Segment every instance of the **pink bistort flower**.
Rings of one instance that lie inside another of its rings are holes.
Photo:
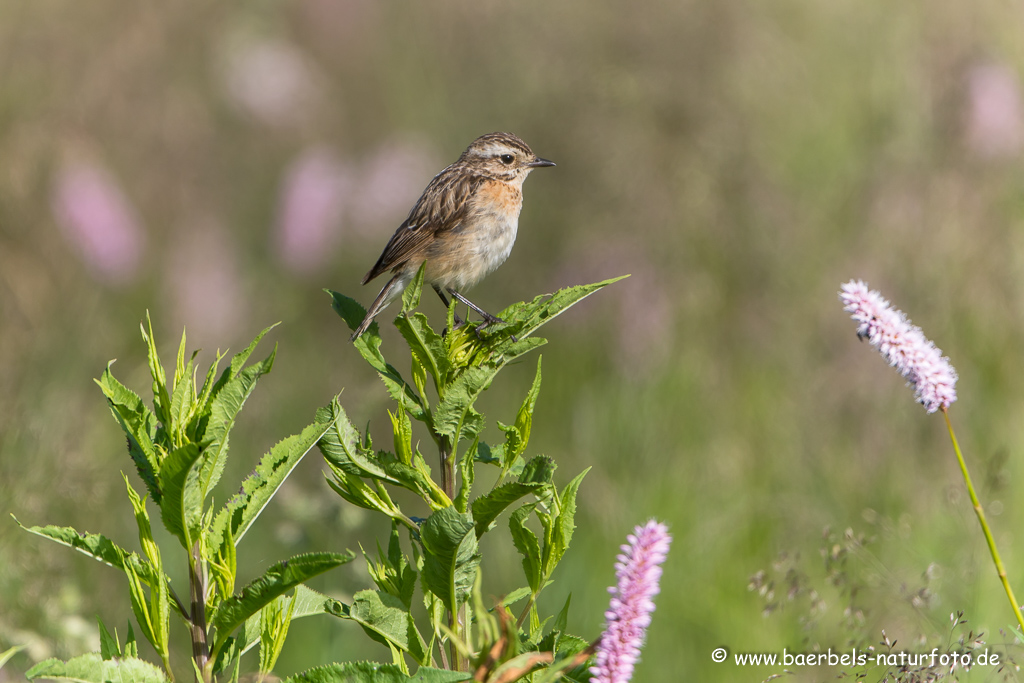
[[[595,652],[595,665],[590,669],[593,683],[629,683],[654,609],[653,597],[659,592],[659,581],[662,573],[661,564],[665,561],[671,540],[665,525],[652,520],[643,526],[637,526],[619,555],[615,566],[618,580],[617,586],[608,589],[612,597],[606,616],[606,627]]]
[[[926,338],[920,328],[911,324],[903,312],[895,308],[876,291],[872,290],[862,281],[856,280],[843,284],[839,296],[846,310],[858,325],[857,334],[862,339],[867,339],[882,355],[914,388],[916,400],[924,406],[928,413],[947,409],[956,399],[955,384],[958,376],[949,361],[933,343]]]

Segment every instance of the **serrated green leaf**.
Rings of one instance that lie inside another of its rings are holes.
[[[420,527],[420,538],[424,554],[422,577],[425,587],[442,601],[449,612],[455,613],[470,595],[480,560],[472,515],[458,512],[452,506],[434,511]]]
[[[276,323],[267,327],[260,332],[246,348],[233,356],[228,367],[224,371],[212,388],[211,394],[216,395],[232,380],[237,379],[246,363],[262,339],[272,330],[277,327],[280,323]]]
[[[444,339],[430,327],[427,317],[422,313],[416,313],[412,315],[404,314],[395,319],[395,325],[409,346],[413,356],[419,364],[428,371],[434,380],[435,386],[439,394],[444,390],[448,375],[451,370],[451,365],[445,345]]]
[[[355,480],[364,477],[371,478],[410,490],[418,494],[434,509],[451,505],[451,501],[429,476],[429,472],[422,458],[411,454],[407,455],[415,465],[405,464],[389,453],[383,451],[375,454],[360,444],[360,436],[348,419],[338,401],[333,401],[330,407],[332,417],[335,421],[317,444],[331,468],[344,474],[338,476],[338,483],[353,493],[365,490],[365,485],[358,485]],[[401,447],[401,440],[411,439],[411,423],[402,427],[400,414],[397,428],[404,433],[396,436],[396,443]],[[408,449],[412,448],[411,443],[406,443]]]
[[[494,526],[495,519],[510,505],[524,496],[536,491],[545,485],[536,483],[509,482],[492,490],[486,494],[475,499],[472,504],[472,514],[475,522],[477,539]]]
[[[402,463],[393,455],[387,452],[379,452],[376,457],[378,461],[388,476],[387,480],[416,493],[434,510],[451,506],[452,502],[444,492],[430,476],[430,471],[421,454],[417,452],[414,458],[415,466],[409,466]]]
[[[519,410],[514,425],[518,442],[515,447],[510,449],[507,445],[503,460],[503,472],[507,472],[515,462],[516,458],[522,455],[528,445],[532,427],[532,418],[540,388],[541,380],[541,369],[542,355],[538,359],[536,374],[530,389]]]
[[[529,459],[519,476],[518,481],[525,483],[534,482],[548,484],[553,484],[553,476],[557,466],[553,459],[547,456],[539,456]]]
[[[467,365],[475,367],[491,366],[498,369],[510,361],[545,343],[545,340],[528,338],[534,331],[597,290],[621,278],[616,278],[599,283],[566,288],[552,294],[538,296],[531,302],[520,302],[507,307],[500,315],[506,322],[488,326],[485,338],[474,343],[470,338],[468,331],[463,331],[456,344],[455,335],[450,335],[449,344],[457,368]],[[462,397],[456,397],[456,401],[462,401]],[[446,416],[446,421],[450,421],[450,416]]]
[[[354,559],[354,554],[350,552],[345,554],[337,553],[319,552],[300,555],[272,566],[260,577],[248,584],[238,595],[225,599],[217,609],[210,622],[217,630],[219,643],[223,642],[233,631],[272,600],[304,581],[312,577],[346,563]]]
[[[536,534],[525,525],[537,505],[529,504],[519,508],[510,515],[509,526],[514,545],[522,557],[522,566],[532,593],[537,593],[541,587],[543,578],[541,570],[542,566],[541,547]]]
[[[462,430],[467,415],[472,408],[473,404],[482,392],[487,389],[501,367],[491,364],[485,366],[470,367],[460,374],[457,379],[448,386],[445,392],[445,397],[438,405],[434,412],[434,429],[438,435],[447,437],[453,444],[457,443],[457,438]]]
[[[202,511],[202,499],[198,481],[197,465],[201,456],[200,447],[194,443],[189,443],[174,450],[165,458],[159,474],[159,482],[164,495],[161,507],[161,518],[168,531],[178,537],[183,547],[187,550],[191,548],[195,534],[198,529]]]
[[[208,546],[226,556],[224,545],[229,534],[235,546],[269,503],[279,488],[302,459],[334,424],[339,415],[326,407],[317,411],[314,422],[296,435],[290,436],[276,444],[260,461],[256,468],[243,482],[239,493],[227,502],[216,518],[209,532]],[[336,397],[331,405],[338,403]]]
[[[501,600],[500,604],[503,606],[510,606],[523,599],[531,595],[532,591],[529,587],[521,587],[510,592]]]
[[[480,440],[474,459],[477,462],[492,465],[500,465],[500,456],[495,453],[499,449],[494,449],[486,443]]]
[[[292,620],[298,594],[296,593],[288,603],[286,611],[281,599],[277,599],[270,602],[260,611],[261,624],[260,635],[259,670],[263,673],[271,673],[282,650]]]
[[[506,325],[501,326],[502,330],[507,328],[521,340],[527,337],[539,328],[598,290],[630,276],[624,275],[592,284],[572,286],[561,289],[550,295],[539,295],[530,302],[521,302],[513,304],[500,313],[499,317],[506,321]]]
[[[503,474],[508,471],[525,448],[525,446],[519,428],[514,425],[506,425],[499,421],[498,426],[505,435],[506,440],[500,449],[502,470]]]
[[[140,543],[148,560],[158,572],[163,570],[160,558],[160,552],[153,536],[149,517],[144,502],[131,485],[127,477],[122,473],[126,485],[129,498],[132,505],[139,533]]]
[[[194,419],[192,425],[195,430],[195,434],[190,434],[191,440],[198,440],[201,433],[205,431],[205,426],[209,416],[209,403],[214,387],[218,384],[215,379],[217,370],[221,362],[226,355],[218,349],[217,353],[208,370],[201,388],[196,399],[196,417],[199,419]]]
[[[337,615],[358,623],[371,639],[386,645],[391,645],[410,655],[419,664],[424,665],[428,663],[429,657],[425,642],[417,630],[414,620],[407,606],[403,604],[400,598],[383,591],[364,590],[353,595],[353,602],[344,614]]]
[[[223,519],[223,523],[217,529],[211,529],[208,533],[207,548],[213,548],[213,557],[209,559],[209,573],[216,585],[218,597],[230,595],[234,592],[234,587],[237,574],[237,555],[235,543],[227,512],[222,510],[222,515],[218,516],[218,520]]]
[[[379,511],[396,521],[400,521],[412,530],[418,526],[398,508],[391,499],[385,488],[379,481],[374,483],[376,488],[372,488],[358,476],[349,474],[329,463],[335,476],[334,480],[328,479],[328,484],[345,500],[359,507],[366,509]]]
[[[555,655],[555,661],[544,670],[536,673],[534,677],[534,683],[555,683],[556,681],[574,683],[590,679],[587,662],[573,666],[576,655],[584,652],[591,646],[589,642],[577,636],[554,630],[539,642],[538,649],[545,651],[552,651]]]
[[[170,403],[164,370],[160,361],[156,347],[150,316],[147,309],[146,316],[146,327],[140,326],[143,338],[147,345],[147,358],[153,382],[152,388],[154,396],[154,411],[159,421],[163,424],[165,429],[170,431],[172,422],[170,408]]]
[[[422,421],[425,415],[424,408],[412,385],[407,383],[396,368],[387,362],[380,351],[381,340],[374,323],[365,334],[354,340],[353,345],[370,365],[379,374],[392,398],[402,403],[405,409],[413,419]],[[358,327],[366,313],[365,309],[356,301],[340,293],[327,289],[325,290],[332,298],[332,307],[353,331]]]
[[[167,679],[163,671],[148,662],[134,658],[126,658],[104,661],[100,653],[89,653],[64,662],[57,659],[50,659],[33,666],[25,675],[31,680],[73,681],[78,683],[166,683]]]
[[[284,683],[458,683],[472,680],[472,673],[436,669],[428,667],[420,667],[416,674],[408,676],[397,666],[392,664],[384,665],[373,662],[346,662],[317,667],[285,679]]]
[[[412,425],[401,404],[399,404],[397,414],[388,413],[392,423],[394,440],[395,454],[402,463],[408,466],[412,466],[413,456],[412,433]]]
[[[552,631],[563,632],[566,630],[568,621],[568,614],[572,595],[570,591],[563,606],[563,607],[558,614],[552,627]]]
[[[503,340],[497,347],[489,349],[479,360],[473,360],[475,364],[464,369],[445,389],[443,398],[433,413],[433,430],[439,435],[448,437],[453,444],[463,438],[472,440],[479,433],[482,423],[479,413],[472,407],[480,394],[488,388],[496,375],[505,365],[528,352],[545,344],[546,340],[535,338],[515,341]]]
[[[364,557],[366,558],[369,572],[376,585],[382,590],[398,598],[408,611],[411,607],[413,594],[415,589],[416,572],[405,556],[401,549],[397,522],[393,520],[389,541],[387,554],[385,555],[378,541],[377,548],[377,562],[373,561],[364,550]]]
[[[364,476],[387,481],[393,484],[399,483],[396,479],[388,475],[371,450],[363,447],[359,433],[349,420],[344,410],[336,398],[325,410],[329,411],[330,426],[319,441],[318,446],[328,463],[349,474],[356,476]]]
[[[163,662],[167,665],[169,658],[170,602],[169,589],[167,580],[157,581],[156,586],[150,587],[150,613],[153,619],[154,633],[155,640],[154,645]]]
[[[156,575],[152,565],[135,553],[129,553],[119,547],[103,535],[80,532],[71,527],[59,527],[51,525],[43,527],[25,527],[12,515],[15,521],[22,529],[79,551],[95,559],[118,569],[124,570],[124,562],[130,563],[133,569],[143,582],[150,586],[154,585]]]
[[[130,621],[129,620],[127,631],[125,647],[123,651],[125,657],[132,658],[138,658],[138,646],[136,637]]]
[[[138,575],[134,572],[130,563],[121,561],[128,580],[131,606],[136,619],[145,638],[160,652],[161,634],[156,622],[159,615],[153,614]]]
[[[172,433],[175,447],[183,444],[186,438],[186,433],[195,407],[195,387],[193,382],[194,356],[186,366],[176,371],[176,378],[170,401],[171,426],[165,425]],[[179,363],[183,360],[182,355],[185,339],[183,333],[182,346],[179,350]]]
[[[245,363],[263,337],[272,329],[275,325],[262,330],[246,350],[236,354],[212,390],[209,407],[209,418],[203,436],[203,448],[198,469],[197,484],[201,501],[205,499],[218,481],[223,471],[229,446],[229,436],[238,414],[260,378],[271,371],[277,350],[277,345],[264,361],[244,368]]]
[[[453,503],[454,507],[461,513],[467,512],[469,508],[469,499],[475,479],[475,466],[477,459],[477,454],[479,447],[479,437],[477,437],[471,446],[463,455],[459,462],[460,479],[461,479],[459,490]]]
[[[186,373],[184,360],[186,353],[187,342],[186,331],[184,328],[179,345],[176,359],[174,380],[173,385],[176,388],[186,376],[190,376],[192,373]],[[195,354],[193,354],[193,359],[195,358]]]
[[[246,620],[243,626],[237,632],[235,637],[230,639],[230,647],[226,647],[218,658],[213,671],[215,675],[220,674],[232,661],[236,660],[260,642],[262,627],[262,610]],[[326,603],[333,600],[325,595],[309,588],[304,583],[297,586],[294,594],[295,606],[291,618],[293,620],[319,614],[330,613],[326,608]],[[286,602],[290,603],[292,599],[282,596],[276,599],[283,607]]]
[[[119,642],[116,637],[111,635],[100,617],[96,615],[100,633],[100,645],[101,649],[100,653],[103,660],[107,660],[121,657],[122,653]]]
[[[469,608],[465,621],[467,625],[463,631],[472,637],[467,650],[473,648],[473,642],[477,643],[481,652],[489,649],[486,644],[497,642],[502,636],[502,630],[497,618],[491,614],[488,605],[484,602],[482,587],[483,579],[482,572],[477,572]],[[473,639],[469,624],[475,624],[476,635]],[[503,616],[508,616],[508,611],[498,607]],[[468,656],[472,657],[474,653],[470,651]]]
[[[419,305],[423,286],[426,263],[425,260],[420,266],[416,273],[403,292],[402,299],[402,313],[411,311]]]
[[[575,500],[580,484],[591,468],[588,467],[571,481],[559,497],[560,509],[552,527],[551,542],[544,547],[544,576],[550,576],[570,545],[575,526],[574,519],[576,508]]]
[[[129,453],[133,460],[140,476],[155,503],[161,503],[161,492],[157,481],[162,459],[162,453],[155,443],[158,428],[156,416],[144,404],[140,397],[115,379],[110,368],[112,360],[99,379],[95,380],[105,397],[113,415],[127,436]]]

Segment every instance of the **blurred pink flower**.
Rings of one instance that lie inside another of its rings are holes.
[[[257,42],[243,41],[229,48],[223,69],[226,90],[231,100],[241,109],[264,123],[272,125],[288,125],[300,122],[315,104],[319,94],[313,69],[309,62],[298,49],[286,43],[266,40]]]
[[[865,283],[859,280],[845,283],[842,287],[839,296],[844,308],[858,325],[857,336],[866,340],[914,387],[916,400],[923,405],[928,413],[947,409],[956,399],[955,384],[958,376],[949,361],[933,343],[924,336],[921,329],[911,324],[902,311],[893,308],[877,291],[869,290]]]
[[[426,144],[418,140],[393,140],[381,146],[365,164],[359,174],[357,191],[353,195],[353,218],[360,227],[375,233],[380,229],[390,237],[391,232],[406,217],[423,190],[442,166]]]
[[[64,235],[78,250],[84,262],[103,280],[113,283],[128,282],[136,274],[144,247],[145,237],[134,210],[114,177],[103,167],[89,161],[69,161],[58,170],[54,184],[51,205],[54,216]]]
[[[978,155],[988,158],[1002,158],[1014,156],[1019,153],[1024,143],[1024,110],[1018,76],[1012,69],[999,63],[974,67],[968,74],[966,136],[968,147]]]
[[[304,151],[289,165],[282,183],[275,236],[278,256],[287,268],[298,273],[324,266],[337,240],[340,231],[343,210],[349,199],[352,181],[349,169],[326,148],[314,147]]]

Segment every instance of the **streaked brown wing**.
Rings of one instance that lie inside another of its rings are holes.
[[[392,236],[375,265],[361,281],[365,284],[384,272],[398,267],[425,249],[437,235],[457,228],[465,218],[468,209],[469,199],[484,177],[466,174],[465,167],[456,164],[448,167],[432,179],[409,215]]]

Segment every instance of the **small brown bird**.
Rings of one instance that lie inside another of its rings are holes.
[[[431,285],[447,307],[446,292],[484,317],[480,328],[501,320],[472,303],[460,293],[476,284],[500,266],[508,257],[515,241],[522,204],[522,184],[533,168],[555,166],[553,162],[537,157],[525,142],[513,134],[499,132],[478,137],[455,162],[432,179],[406,219],[392,236],[377,262],[361,281],[365,284],[386,271],[394,273],[369,309],[364,319],[351,337],[353,341],[363,334],[378,314],[402,293],[425,261],[424,282]]]

